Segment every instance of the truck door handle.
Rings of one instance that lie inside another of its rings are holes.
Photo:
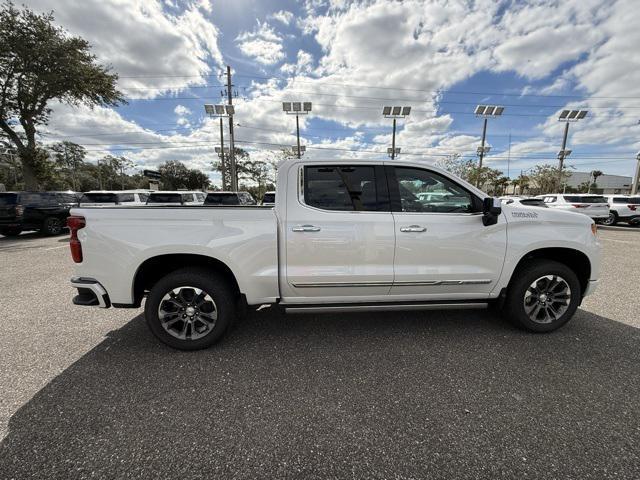
[[[418,225],[412,225],[405,227],[401,227],[400,230],[402,232],[415,232],[419,233],[427,231],[426,230],[426,228]]]
[[[313,225],[299,225],[292,228],[293,233],[294,232],[318,232],[322,229],[321,228]]]

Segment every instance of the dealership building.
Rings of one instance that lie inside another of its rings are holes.
[[[632,185],[632,177],[626,176],[603,174],[597,178],[596,182],[597,186],[596,191],[602,194],[626,194],[630,193]],[[570,171],[571,176],[566,180],[566,185],[573,188],[577,188],[591,180],[591,172]]]

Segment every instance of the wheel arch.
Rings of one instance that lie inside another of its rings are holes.
[[[520,268],[526,263],[536,259],[543,259],[552,260],[565,265],[575,272],[580,283],[582,293],[584,294],[588,285],[591,274],[591,263],[588,256],[584,253],[576,249],[563,247],[548,247],[533,250],[523,255],[516,265],[511,276],[512,280]]]
[[[163,254],[148,258],[140,264],[135,274],[133,284],[133,298],[135,307],[140,305],[146,291],[150,290],[155,284],[159,280],[172,272],[185,267],[194,267],[207,269],[215,272],[226,278],[235,293],[239,296],[241,295],[240,287],[235,276],[230,268],[223,262],[215,258],[209,256],[198,254],[192,254],[179,253],[175,254]]]

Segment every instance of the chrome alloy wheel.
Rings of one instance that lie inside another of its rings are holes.
[[[214,328],[218,317],[217,307],[212,297],[201,289],[190,286],[181,286],[173,289],[163,296],[158,308],[158,317],[163,328],[171,335],[182,340],[196,340],[205,336]]]
[[[557,275],[545,275],[533,281],[524,294],[524,309],[529,318],[535,323],[546,324],[557,320],[566,312],[569,307],[571,299],[571,290],[567,282],[561,277]]]
[[[608,217],[600,222],[602,224],[607,226],[612,225],[615,223],[615,214],[612,212],[611,212]]]

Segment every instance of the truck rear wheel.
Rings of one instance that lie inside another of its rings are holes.
[[[41,233],[45,235],[59,235],[62,231],[64,225],[63,221],[59,218],[55,217],[47,217],[44,221],[41,229]]]
[[[581,286],[575,273],[564,264],[549,260],[531,260],[516,271],[507,292],[507,296],[503,310],[503,315],[519,327],[534,332],[542,333],[554,331],[567,323],[574,314],[578,306],[581,296]]]
[[[184,268],[171,273],[160,280],[153,286],[145,303],[145,316],[147,324],[154,335],[164,343],[174,348],[184,350],[196,350],[209,347],[222,338],[236,313],[235,296],[225,279],[213,272],[195,268]]]

